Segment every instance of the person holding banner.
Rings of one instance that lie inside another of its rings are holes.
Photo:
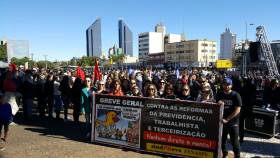
[[[146,97],[154,98],[158,98],[157,94],[157,90],[155,85],[153,84],[148,84],[148,85],[145,92]]]
[[[113,88],[111,92],[110,91],[109,95],[119,96],[123,96],[124,95],[121,88],[121,84],[120,80],[114,80],[113,83],[113,87],[112,85]]]
[[[174,93],[174,88],[172,84],[168,83],[167,85],[166,83],[165,90],[163,96],[163,98],[170,99],[176,99],[177,98],[175,94]]]
[[[230,139],[233,147],[234,154],[236,158],[240,158],[240,153],[239,132],[239,116],[242,104],[242,101],[240,96],[237,92],[232,90],[232,80],[229,78],[225,78],[222,85],[223,91],[219,92],[217,95],[217,99],[218,103],[223,104],[224,104],[224,113],[222,121],[223,125],[222,142],[222,147],[223,157],[227,157],[228,153],[227,146],[227,138],[228,134],[230,135]]]
[[[212,89],[211,90],[210,84],[204,84],[206,85],[202,85],[202,89],[199,95],[198,96],[197,100],[195,101],[202,102],[215,102],[215,101]]]
[[[179,98],[181,99],[179,100],[185,100],[194,101],[193,97],[190,95],[190,88],[187,84],[183,86],[181,90],[181,94]]]

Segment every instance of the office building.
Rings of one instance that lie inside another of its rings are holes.
[[[29,42],[26,40],[13,40],[7,39],[9,40],[4,39],[2,40],[1,41],[1,45],[5,46],[5,47],[7,54],[6,53],[7,60],[5,60],[9,63],[13,57],[17,58],[21,58],[28,57],[29,59]]]
[[[225,32],[221,34],[220,39],[220,57],[218,58],[223,59],[227,59],[232,60],[234,52],[234,48],[236,43],[236,34],[231,33],[229,28],[226,28]]]
[[[101,20],[99,17],[86,31],[87,50],[87,56],[91,56],[100,57],[102,56],[102,49],[101,32]]]
[[[150,54],[163,52],[164,51],[163,42],[164,41],[163,38],[165,37],[163,37],[161,32],[146,32],[144,33],[140,33],[138,37],[139,47],[139,62],[147,62],[148,58],[149,53]]]
[[[216,45],[216,41],[214,41],[205,39],[203,40],[191,40],[165,44],[165,62],[179,64],[182,66],[190,65],[198,67],[208,67],[211,63],[216,62],[217,58]]]
[[[119,39],[119,47],[122,48],[124,54],[127,55],[133,56],[133,36],[132,32],[129,28],[124,22],[123,20],[119,20],[118,23]]]

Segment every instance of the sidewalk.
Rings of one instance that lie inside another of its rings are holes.
[[[104,158],[145,158],[160,157],[160,156],[143,153],[139,153],[134,151],[130,151],[112,147],[109,147],[101,145],[91,144],[88,139],[85,139],[85,133],[83,130],[84,124],[80,125],[76,124],[72,121],[68,122],[63,122],[63,120],[58,120],[46,118],[40,118],[36,116],[31,121],[15,121],[19,125],[10,126],[10,136],[7,144],[0,143],[1,146],[5,146],[5,150],[0,152],[0,158],[23,158],[27,157],[34,158],[54,158],[58,157],[65,158]],[[267,139],[250,134],[247,136],[241,147],[242,157],[265,157],[280,156],[280,139],[273,138]]]

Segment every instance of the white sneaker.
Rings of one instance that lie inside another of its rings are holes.
[[[0,151],[4,151],[5,149],[5,147],[0,147]]]
[[[16,122],[11,122],[10,125],[15,126],[19,125],[15,123]]]

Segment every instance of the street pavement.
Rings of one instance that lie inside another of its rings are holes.
[[[4,150],[0,152],[0,158],[73,158],[141,158],[162,157],[159,155],[154,155],[147,153],[142,153],[110,146],[89,143],[89,139],[85,139],[84,123],[76,124],[72,121],[66,122],[59,120],[51,119],[46,117],[42,118],[38,116],[33,116],[32,120],[26,121],[21,117],[19,117],[14,121],[18,124],[10,126],[10,133],[8,143],[1,142],[0,145]],[[280,139],[272,138],[264,138],[247,133],[244,144],[242,144],[242,157],[273,157],[280,156]]]

